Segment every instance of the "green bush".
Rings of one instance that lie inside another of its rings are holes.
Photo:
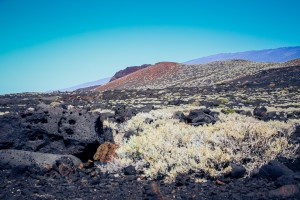
[[[222,109],[221,112],[225,114],[231,114],[235,113],[235,110],[230,108],[226,108],[228,109]]]

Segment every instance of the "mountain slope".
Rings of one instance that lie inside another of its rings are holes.
[[[162,62],[138,71],[99,87],[94,90],[101,91],[117,89],[121,90],[124,89],[160,89],[170,87],[195,87],[208,86],[225,82],[235,79],[241,78],[248,75],[252,75],[261,71],[273,68],[278,68],[287,66],[291,66],[291,62],[298,66],[298,60],[285,63],[273,63],[253,62],[245,60],[227,60],[225,61],[218,61],[210,63],[197,65],[187,65],[171,62]]]
[[[110,82],[123,77],[134,72],[145,68],[152,65],[148,64],[144,64],[140,66],[134,66],[128,67],[123,70],[121,70],[116,73],[115,74],[110,80],[109,82]]]
[[[114,89],[121,89],[137,87],[142,88],[145,86],[147,88],[150,84],[150,86],[155,82],[164,82],[164,80],[167,80],[173,76],[177,69],[177,63],[171,62],[161,62],[154,65],[137,71],[121,78],[114,81],[110,82],[105,85],[96,88],[96,90],[100,91]]]
[[[286,47],[274,49],[261,50],[255,51],[250,51],[234,53],[223,53],[200,58],[184,62],[184,64],[200,64],[217,61],[232,59],[243,59],[258,62],[285,62],[292,59],[299,58],[300,56],[300,46],[296,46],[298,47]]]

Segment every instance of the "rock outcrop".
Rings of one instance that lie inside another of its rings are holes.
[[[92,158],[94,153],[99,145],[105,142],[106,138],[103,128],[102,120],[99,114],[85,111],[86,110],[74,110],[76,109],[67,110],[60,107],[49,107],[45,106],[40,108],[36,111],[26,111],[18,115],[9,115],[0,116],[0,149],[14,149],[37,152],[68,155],[73,155],[84,161]]]
[[[174,119],[178,119],[181,121],[179,122],[184,122],[191,125],[196,126],[213,123],[211,124],[213,124],[217,122],[219,113],[218,112],[214,112],[208,109],[198,109],[194,110],[191,110],[188,115],[189,116],[185,116],[182,112],[178,112],[174,113],[173,117]]]
[[[135,66],[127,67],[126,69],[118,71],[110,80],[110,82],[111,82],[115,80],[123,77],[127,75],[137,71],[145,68],[151,66],[150,64],[144,64],[140,66]]]
[[[64,159],[66,159],[75,166],[78,166],[81,162],[79,159],[74,156],[70,155],[65,155],[49,154],[45,153],[33,152],[18,150],[14,150],[10,149],[12,150],[0,150],[0,168],[3,169],[17,167],[38,167],[42,169],[45,168],[51,168],[55,165],[57,161]]]

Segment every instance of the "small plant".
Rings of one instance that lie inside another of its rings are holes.
[[[275,87],[275,83],[273,82],[272,81],[269,85],[269,87]]]
[[[225,114],[231,114],[235,113],[235,110],[230,108],[226,108],[228,109],[222,109],[221,112]]]
[[[251,100],[243,100],[242,103],[247,104],[253,103],[255,101]]]
[[[227,98],[218,98],[218,99],[222,104],[226,104],[230,102],[229,101]]]
[[[58,102],[54,101],[56,102],[52,102],[51,101],[50,106],[54,107],[60,104],[60,102]]]
[[[192,106],[199,106],[200,105],[198,101],[195,101],[190,104]]]

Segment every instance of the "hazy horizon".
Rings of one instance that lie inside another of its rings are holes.
[[[293,0],[280,1],[276,0],[271,2],[262,0],[242,1],[231,0],[225,1],[203,1],[189,0],[176,2],[168,0],[162,1],[154,0],[150,2],[132,1],[85,1],[85,5],[79,0],[70,1],[46,0],[42,1],[36,0],[21,1],[13,0],[1,0],[0,5],[0,94],[23,92],[42,92],[64,88],[113,76],[115,72],[129,66],[148,64],[164,61],[184,62],[189,60],[220,53],[229,53],[253,50],[270,49],[300,45],[300,27],[296,25],[300,15],[298,11],[300,3]]]

